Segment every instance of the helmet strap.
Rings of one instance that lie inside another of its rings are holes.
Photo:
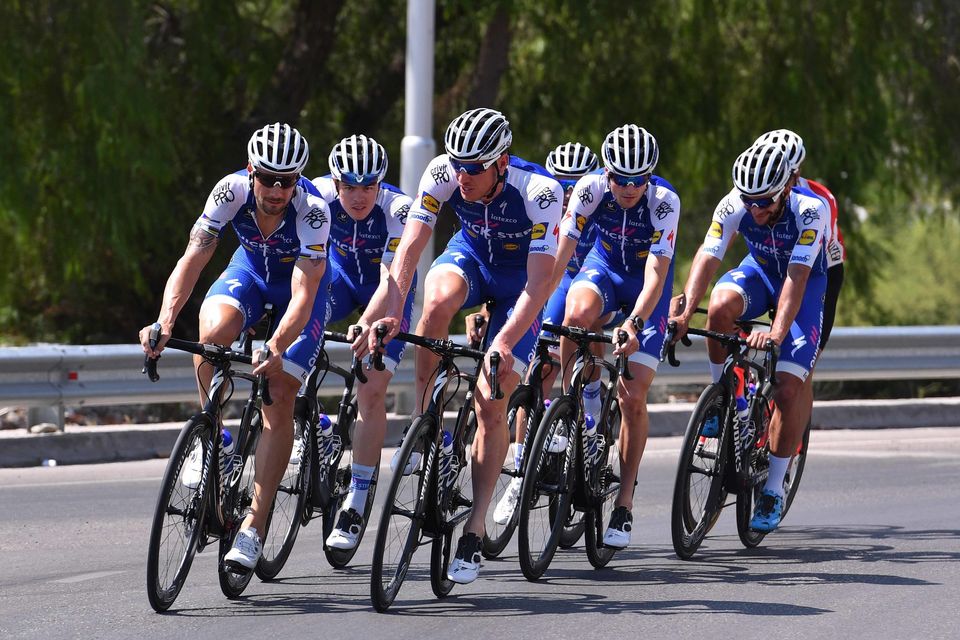
[[[487,201],[492,200],[498,188],[501,184],[505,182],[505,178],[506,172],[501,173],[499,166],[499,159],[494,166],[497,172],[497,179],[492,187],[481,199]]]

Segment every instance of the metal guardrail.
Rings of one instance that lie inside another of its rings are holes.
[[[167,349],[161,359],[159,383],[151,383],[140,373],[144,355],[138,345],[97,345],[83,346],[46,345],[42,346],[0,348],[0,407],[58,407],[62,429],[63,407],[85,405],[96,406],[190,401],[198,397],[191,355]],[[817,370],[817,380],[890,380],[924,378],[960,378],[960,326],[924,327],[903,327],[835,328]],[[681,366],[677,368],[662,363],[654,382],[658,385],[706,383],[708,379],[706,351],[700,338],[692,348],[677,347]],[[399,407],[411,408],[414,383],[413,357],[406,357],[389,387]],[[350,355],[346,345],[331,344],[326,350],[332,362],[348,367]],[[335,396],[338,379],[329,378],[325,387]],[[451,337],[465,344],[464,335]]]

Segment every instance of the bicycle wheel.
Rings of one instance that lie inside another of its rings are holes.
[[[255,452],[259,436],[259,427],[261,418],[259,410],[255,410],[247,426],[244,427],[245,419],[241,419],[240,434],[246,431],[247,435],[244,450],[240,455],[234,455],[233,467],[224,482],[224,495],[222,512],[224,517],[224,534],[220,539],[218,562],[218,571],[221,590],[226,597],[232,599],[238,598],[247,587],[254,574],[254,570],[239,572],[228,567],[224,561],[225,555],[230,551],[235,537],[252,504],[254,492],[255,460]],[[239,434],[237,440],[244,439]]]
[[[194,416],[186,422],[172,450],[164,475],[154,513],[148,549],[146,582],[148,598],[153,609],[158,612],[166,611],[174,602],[183,586],[199,544],[204,536],[208,482],[207,478],[211,465],[213,427],[203,416]],[[199,456],[202,472],[198,482],[184,480],[183,472],[192,454]]]
[[[770,404],[765,402],[757,402],[750,417],[759,435],[745,459],[747,467],[746,477],[737,495],[736,512],[738,535],[745,548],[753,548],[759,545],[767,533],[750,529],[754,507],[765,484],[769,466],[769,428],[772,412]]]
[[[473,506],[472,493],[472,445],[477,423],[475,411],[471,407],[464,427],[463,442],[463,454],[458,456],[459,470],[451,485],[444,490],[438,486],[438,499],[440,523],[439,535],[434,537],[431,547],[431,586],[434,593],[438,598],[446,597],[456,584],[447,578],[449,566],[455,555],[457,543],[463,531],[464,524],[470,515]]]
[[[374,608],[382,613],[392,604],[408,572],[413,554],[419,544],[424,520],[426,494],[429,484],[428,480],[434,460],[436,445],[436,418],[431,414],[424,414],[414,420],[408,429],[399,453],[395,470],[388,489],[376,536],[371,569],[371,597]],[[421,453],[421,458],[409,474],[403,474],[414,452]]]
[[[726,494],[723,488],[723,477],[725,462],[723,443],[725,439],[726,401],[723,386],[711,383],[702,393],[696,404],[687,427],[681,449],[673,495],[671,518],[671,533],[674,550],[680,559],[690,559],[699,547],[707,533],[712,529],[722,509]],[[716,419],[719,430],[718,437],[706,437],[701,434],[706,421]]]
[[[347,496],[352,478],[352,450],[347,450],[341,455],[336,472],[332,474],[333,486],[331,492],[332,499],[329,506],[323,514],[323,536],[324,542],[332,531],[343,503]],[[358,536],[357,545],[351,549],[341,549],[329,547],[324,543],[323,550],[327,561],[331,567],[339,569],[347,566],[353,558],[360,546],[371,515],[379,476],[379,464],[377,464],[368,489],[364,509],[363,529]]]
[[[621,455],[619,443],[621,424],[621,415],[618,402],[614,400],[603,427],[603,451],[599,453],[599,458],[586,475],[591,485],[590,493],[594,503],[585,516],[585,542],[587,557],[593,568],[603,568],[610,560],[618,549],[603,545],[603,537],[610,520],[620,489],[621,468]]]
[[[488,510],[485,520],[485,533],[483,537],[482,555],[489,560],[498,557],[512,537],[517,526],[519,509],[515,507],[509,520],[501,525],[494,520],[495,509],[503,497],[511,483],[519,474],[509,448],[490,503],[493,508]],[[507,425],[511,434],[515,434],[518,427],[518,421],[522,419],[526,424],[525,448],[531,442],[542,412],[533,410],[534,392],[530,387],[519,387],[511,398],[507,410]],[[511,442],[515,442],[515,438],[511,435]]]
[[[285,565],[296,541],[300,529],[308,520],[311,508],[308,502],[312,468],[311,456],[315,443],[309,424],[301,415],[295,418],[295,446],[299,455],[293,456],[288,464],[277,490],[264,536],[262,554],[255,569],[256,575],[263,581],[273,580]]]
[[[574,435],[579,433],[576,423],[578,409],[575,400],[568,396],[562,396],[551,404],[537,429],[537,433],[529,450],[524,452],[527,460],[519,504],[519,532],[518,543],[521,569],[527,580],[535,581],[541,577],[549,565],[556,550],[572,497],[572,487],[575,479],[573,469]],[[552,454],[549,446],[554,440],[554,435],[567,440],[566,449]]]

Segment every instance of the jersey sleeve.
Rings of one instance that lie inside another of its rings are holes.
[[[735,234],[746,211],[740,200],[738,191],[734,189],[718,203],[713,215],[710,226],[704,239],[701,251],[722,260],[726,250]]]
[[[202,213],[195,223],[193,227],[201,229],[212,236],[220,237],[225,227],[235,216],[239,209],[246,201],[249,190],[249,178],[244,175],[230,174],[221,179],[209,195]]]
[[[326,247],[329,235],[331,223],[331,217],[329,207],[321,197],[304,192],[301,198],[301,202],[297,209],[300,213],[297,218],[297,232],[301,243],[299,257],[309,259],[325,259],[327,255]]]
[[[652,212],[652,219],[655,229],[654,234],[651,239],[650,254],[671,259],[674,255],[680,212],[680,199],[676,193],[662,186],[658,186],[656,194],[659,202]]]
[[[532,224],[531,239],[529,247],[529,254],[539,253],[556,257],[560,226],[560,222],[562,211],[563,191],[558,181],[551,178],[534,174],[527,184],[526,211],[528,217]]]
[[[829,214],[822,200],[816,197],[797,196],[797,215],[798,237],[790,257],[789,264],[798,264],[812,268],[821,247],[825,242],[825,235],[828,223]]]
[[[807,180],[808,188],[822,200],[829,209],[830,219],[826,226],[826,255],[828,268],[844,262],[846,255],[841,232],[838,223],[838,207],[836,199],[830,190],[823,185],[812,180]]]
[[[417,195],[411,206],[409,216],[411,220],[424,224],[433,229],[442,204],[452,196],[457,187],[453,169],[446,154],[442,154],[432,160],[422,175],[418,189]]]
[[[334,202],[339,197],[333,179],[329,176],[323,176],[315,178],[311,181],[323,199],[328,205]]]
[[[562,219],[560,233],[567,237],[579,241],[580,237],[586,226],[589,219],[596,210],[603,195],[603,185],[604,175],[590,174],[581,178],[575,185],[573,194],[568,205],[567,210]]]
[[[382,257],[382,265],[389,266],[392,262],[396,251],[399,245],[411,207],[412,201],[410,197],[399,193],[392,193],[392,197],[386,208],[386,219],[387,237]]]

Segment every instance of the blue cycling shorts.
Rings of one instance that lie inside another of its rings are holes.
[[[624,309],[628,315],[632,310],[643,288],[644,278],[642,271],[638,276],[618,274],[599,254],[591,251],[570,287],[570,291],[582,287],[595,291],[602,301],[601,318],[611,314],[620,314]],[[640,349],[630,356],[629,360],[645,366],[656,372],[660,361],[660,355],[666,331],[670,300],[672,293],[674,266],[671,262],[660,298],[650,318],[645,319],[644,328],[638,338],[640,342]]]
[[[799,310],[790,328],[790,333],[783,342],[777,368],[778,372],[787,372],[805,381],[816,361],[822,331],[827,280],[826,274],[811,274],[807,282]],[[739,293],[744,302],[744,311],[739,319],[746,320],[754,319],[776,308],[783,283],[770,279],[752,257],[748,255],[737,267],[729,271],[718,280],[715,290],[729,289]]]
[[[291,298],[291,284],[289,280],[269,283],[244,265],[232,261],[211,286],[206,295],[203,304],[226,304],[239,310],[243,317],[243,330],[247,330],[261,320],[266,302],[274,305],[276,322],[284,315]],[[315,364],[321,348],[327,306],[326,293],[330,275],[330,264],[328,263],[316,296],[311,314],[299,337],[287,348],[282,357],[284,371],[304,383]]]
[[[337,268],[335,262],[331,262],[332,272],[327,297],[328,303],[327,322],[335,322],[345,318],[358,308],[368,303],[379,285],[379,280],[357,285],[350,276]],[[386,346],[384,364],[391,373],[395,373],[404,354],[406,343],[399,340],[391,340]],[[405,302],[399,331],[407,332],[410,330],[411,318],[417,284],[416,273],[412,285]]]

